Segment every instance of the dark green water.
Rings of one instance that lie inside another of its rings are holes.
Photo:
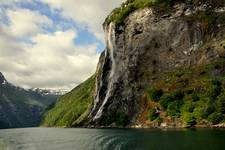
[[[0,150],[225,150],[225,129],[204,129],[182,130],[170,130],[148,129],[68,129],[46,128],[29,128],[25,129],[18,129],[0,130]]]

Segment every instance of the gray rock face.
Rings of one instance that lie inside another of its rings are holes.
[[[6,80],[2,73],[0,71],[0,84],[3,84],[5,80],[6,83]]]
[[[98,72],[96,94],[93,107],[89,115],[89,122],[96,125],[100,124],[107,116],[111,116],[116,112],[120,111],[127,115],[130,121],[129,124],[134,124],[138,114],[142,111],[141,100],[143,98],[145,89],[149,86],[154,79],[160,78],[159,73],[170,71],[179,68],[187,68],[194,65],[198,65],[202,63],[206,63],[219,57],[223,57],[223,55],[216,47],[215,43],[224,40],[225,26],[225,11],[211,11],[209,16],[216,19],[212,25],[205,20],[202,20],[197,17],[199,11],[206,11],[203,7],[193,8],[180,3],[169,10],[160,10],[153,8],[147,8],[135,11],[125,20],[123,25],[117,26],[113,23],[104,26],[106,35],[105,36],[107,46],[105,51],[102,53],[98,67]]]

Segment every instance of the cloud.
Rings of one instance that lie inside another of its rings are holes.
[[[0,61],[0,67],[3,72],[10,81],[19,85],[23,85],[23,87],[55,88],[65,88],[70,89],[81,82],[95,72],[96,66],[98,60],[99,54],[96,53],[96,45],[76,46],[73,42],[74,38],[76,38],[76,32],[68,30],[69,31],[57,31],[53,33],[41,33],[37,35],[32,38],[32,44],[17,44],[12,47],[6,47],[1,44],[5,40],[13,40],[6,43],[14,43],[13,39],[6,39],[5,36],[0,36],[0,54],[1,54]],[[4,55],[1,55],[8,51],[12,52]],[[16,55],[15,54],[19,52],[21,53]],[[18,51],[17,47],[21,49]],[[15,53],[13,55],[10,53]]]
[[[73,44],[73,41],[77,34],[73,31],[58,31],[51,34],[40,34],[32,39],[35,44],[30,46],[30,47],[25,48],[29,56],[29,65],[28,63],[29,70],[35,70],[36,74],[34,77],[24,81],[21,81],[21,84],[30,84],[36,87],[42,87],[46,85],[50,87],[65,86],[73,87],[78,84],[93,73],[94,73],[97,62],[99,56],[96,52],[96,46],[92,45],[84,46],[80,47]],[[34,83],[33,79],[36,79]]]
[[[5,10],[4,14],[7,19],[8,17],[9,25],[2,20],[1,19],[0,26],[0,71],[3,72],[7,79],[14,84],[28,88],[34,87],[38,88],[65,89],[71,89],[83,81],[95,72],[96,66],[99,56],[99,55],[96,51],[98,43],[94,43],[86,45],[76,45],[74,41],[77,37],[77,30],[73,28],[65,30],[61,30],[57,28],[52,32],[48,31],[44,29],[46,25],[52,25],[51,19],[44,15],[42,15],[38,12],[20,8],[10,8]],[[21,38],[28,39],[29,42],[22,40],[17,40]]]
[[[89,37],[78,37],[82,35],[79,29],[86,29],[81,31],[86,33],[86,30],[97,38],[103,40],[103,35],[102,24],[105,18],[115,7],[119,6],[122,0],[96,0],[19,0],[0,0],[0,70],[12,84],[29,88],[33,87],[38,88],[65,89],[71,89],[92,75],[95,71],[99,56],[97,52],[100,43],[97,39],[82,44],[75,42]]]
[[[76,22],[88,27],[89,31],[94,34],[97,38],[103,40],[103,35],[102,24],[107,16],[114,8],[119,6],[124,0],[106,0],[108,1],[102,0],[40,0],[44,3],[46,3],[53,9],[61,11],[61,12],[64,17],[71,18]]]
[[[24,9],[19,8],[15,9],[10,9],[6,11],[6,15],[8,16],[9,20],[9,27],[8,25],[4,26],[4,30],[8,31],[9,32],[16,37],[22,37],[34,35],[41,31],[45,27],[51,26],[53,24],[52,22],[47,16],[43,15],[36,11],[32,11],[28,9]]]

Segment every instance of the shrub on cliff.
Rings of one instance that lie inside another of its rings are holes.
[[[181,109],[183,113],[184,112],[188,112],[192,113],[194,111],[195,107],[194,103],[189,101],[187,102],[183,105]]]
[[[212,82],[209,87],[207,91],[208,98],[209,97],[212,99],[216,99],[217,96],[220,95],[221,91],[221,83],[217,80],[212,80]]]
[[[159,103],[162,107],[165,111],[166,110],[169,104],[169,103],[173,101],[173,97],[172,99],[171,95],[167,94],[165,95],[163,95],[160,99]]]
[[[191,127],[195,125],[196,123],[196,119],[192,113],[184,113],[182,117],[182,119],[184,123],[185,126],[187,127]]]
[[[152,88],[148,90],[148,94],[149,98],[150,99],[156,102],[159,101],[160,97],[163,95],[163,91],[160,89]]]
[[[149,112],[149,117],[150,121],[152,121],[156,119],[157,119],[157,118],[159,115],[159,113],[157,113],[156,109],[150,109]]]
[[[215,112],[216,110],[214,105],[212,104],[207,104],[206,109],[203,113],[203,117],[206,118],[211,114]]]
[[[225,114],[225,92],[222,93],[224,94],[221,94],[218,98],[218,108],[221,113]]]
[[[184,96],[184,92],[180,90],[176,90],[176,91],[171,93],[171,96],[174,98],[172,99],[178,100],[182,100]]]
[[[183,104],[179,101],[175,101],[169,104],[166,113],[167,111],[167,115],[172,116],[180,117],[180,109],[182,105]]]
[[[224,119],[223,115],[219,112],[216,112],[212,113],[210,116],[209,114],[208,120],[214,124],[218,124],[219,123]]]
[[[166,110],[169,104],[174,101],[178,101],[180,106],[181,104],[182,106],[183,96],[184,98],[184,93],[182,91],[178,90],[177,91],[171,92],[166,94],[161,97],[159,102],[162,107],[162,108]]]
[[[199,101],[200,98],[196,92],[195,92],[191,94],[192,100],[194,102]]]

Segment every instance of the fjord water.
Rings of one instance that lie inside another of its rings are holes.
[[[16,129],[0,130],[0,150],[196,150],[202,150],[200,149],[209,150],[224,150],[225,148],[224,144],[225,140],[225,129],[208,129],[176,130],[172,129],[168,130],[152,129],[82,129],[78,128],[74,129],[45,128],[44,128],[28,128],[24,129]]]

